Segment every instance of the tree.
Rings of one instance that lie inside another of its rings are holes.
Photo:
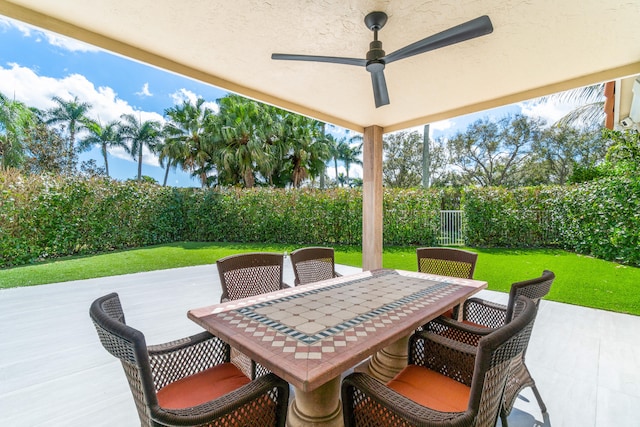
[[[272,153],[282,151],[273,146],[276,139],[274,125],[275,118],[270,114],[267,106],[235,95],[230,95],[218,100],[220,110],[216,120],[212,122],[216,128],[212,136],[220,139],[221,143],[216,153],[218,178],[221,183],[234,184],[242,182],[247,189],[255,186],[257,172],[261,173],[266,181],[271,181],[271,177],[280,159]]]
[[[512,187],[521,185],[522,177],[519,173],[524,162],[528,158],[532,145],[540,136],[541,121],[520,115],[506,117],[496,122],[492,122],[485,118],[477,121],[470,125],[465,132],[456,134],[448,143],[452,164],[460,171],[464,184],[469,185],[492,186],[507,186]]]
[[[580,103],[581,105],[568,113],[555,123],[557,125],[562,125],[582,127],[585,126],[589,128],[596,126],[603,126],[606,114],[604,109],[605,101],[604,91],[605,83],[586,86],[554,94],[540,98],[543,101],[549,101],[561,103]]]
[[[138,161],[137,181],[142,181],[142,168],[143,148],[146,146],[150,151],[154,152],[161,136],[161,125],[159,122],[150,120],[143,122],[141,118],[137,119],[133,114],[126,114],[121,116],[123,123],[120,132],[124,140],[130,142],[129,150],[134,160]]]
[[[38,121],[29,129],[29,133],[25,143],[26,158],[24,166],[24,170],[28,173],[37,174],[49,173],[58,175],[64,173],[68,168],[68,163],[67,153],[68,145],[66,141],[57,129],[49,127],[42,121]]]
[[[180,140],[166,138],[166,134],[164,140],[159,143],[156,148],[159,158],[159,163],[160,167],[165,168],[165,172],[162,186],[167,186],[168,175],[171,169],[175,170],[179,166],[184,165],[185,153],[186,148]],[[203,189],[204,185],[202,185]],[[205,179],[206,181],[206,174]]]
[[[0,169],[6,169],[10,167],[19,168],[24,161],[24,147],[23,142],[28,132],[29,127],[33,125],[35,116],[32,110],[22,103],[18,101],[10,99],[0,92]]]
[[[612,174],[623,175],[638,175],[640,172],[640,131],[627,129],[623,131],[617,131],[605,129],[603,132],[603,136],[611,141],[610,147],[606,155],[606,161],[611,167]]]
[[[299,188],[304,180],[317,177],[324,172],[324,164],[330,157],[330,147],[324,136],[321,122],[299,115],[282,111],[278,135],[278,139],[286,151],[286,158],[290,172],[290,181],[294,187]]]
[[[334,135],[328,134],[330,135],[326,135],[326,139],[328,144],[330,155],[333,160],[334,167],[336,179],[337,183],[338,171],[338,165],[337,165],[339,154],[339,142]],[[347,139],[343,137],[342,140]]]
[[[124,138],[120,131],[122,123],[116,120],[108,123],[103,127],[99,121],[89,120],[84,124],[89,133],[87,137],[81,140],[78,145],[78,152],[89,150],[94,145],[99,145],[104,161],[106,175],[109,176],[108,155],[109,148],[123,147],[128,153],[129,151]]]
[[[541,170],[541,184],[556,184],[563,185],[568,181],[576,167],[585,168],[603,162],[606,152],[606,145],[602,138],[600,129],[583,129],[564,124],[558,124],[544,130],[539,141],[534,144],[534,152],[536,156],[536,160],[540,162]]]
[[[201,183],[201,187],[205,188],[208,184],[208,175],[214,154],[213,139],[207,127],[215,117],[212,110],[206,107],[204,99],[198,98],[195,103],[185,100],[182,104],[165,110],[165,115],[169,120],[166,124],[163,131],[165,140],[159,150],[161,164],[165,161],[167,162],[164,181],[166,186],[167,177],[170,167],[175,168],[180,165],[191,172],[193,177],[197,175]]]
[[[77,132],[84,126],[87,121],[87,113],[91,108],[90,103],[80,102],[76,95],[73,100],[67,101],[55,95],[52,99],[58,105],[47,112],[48,118],[46,123],[52,125],[60,125],[68,131],[69,137],[69,143],[67,148],[68,166],[67,173],[71,174],[76,163],[75,142]]]
[[[390,187],[401,187],[406,188],[420,186],[422,182],[423,166],[423,157],[424,144],[423,135],[416,131],[410,132],[405,131],[384,135],[383,142],[384,157],[383,164],[383,184]],[[442,138],[429,140],[430,154],[430,166],[429,170],[431,186],[440,187],[451,184],[446,170],[447,162],[445,143]]]
[[[431,183],[431,187],[459,186],[456,175],[448,168],[449,164],[449,160],[446,148],[446,142],[442,136],[434,139],[429,139],[430,161],[429,175],[430,173],[429,182]]]
[[[347,150],[341,152],[341,159],[345,164],[347,184],[351,187],[351,183],[349,175],[350,166],[353,164],[362,165],[363,163],[361,159],[362,153],[362,143],[354,145],[350,145]],[[352,140],[359,137],[354,137],[350,140]]]
[[[422,179],[422,168],[423,140],[422,135],[415,131],[410,133],[406,132],[399,132],[385,135],[383,139],[383,149],[384,153],[383,170],[383,182],[385,186],[406,188],[420,186]]]

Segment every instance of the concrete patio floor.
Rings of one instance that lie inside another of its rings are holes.
[[[185,316],[188,309],[218,303],[221,291],[215,265],[200,266],[22,288],[0,290],[0,425],[13,427],[43,425],[54,426],[135,426],[139,424],[133,401],[120,364],[101,347],[88,314],[89,305],[97,297],[113,291],[119,292],[128,324],[144,332],[148,344],[156,344],[200,332],[200,328]],[[635,410],[640,407],[640,317],[614,313],[547,301],[542,301],[527,356],[527,364],[548,407],[548,414],[542,415],[529,388],[522,393],[509,419],[510,427],[559,426],[575,427],[640,426]],[[481,297],[505,303],[508,295],[482,290]],[[293,285],[293,274],[288,259],[285,263],[285,281]],[[338,272],[345,274],[361,270],[337,265]]]

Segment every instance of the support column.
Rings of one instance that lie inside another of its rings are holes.
[[[371,126],[364,129],[363,148],[363,213],[362,260],[363,270],[373,270],[382,268],[383,216],[383,199],[382,166],[383,153],[382,142],[383,128],[378,126]]]

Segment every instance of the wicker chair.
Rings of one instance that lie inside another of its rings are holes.
[[[232,255],[217,260],[217,267],[222,289],[221,302],[225,302],[266,293],[290,287],[283,280],[283,265],[284,255],[280,253],[255,252]],[[269,373],[267,369],[236,349],[232,347],[231,359],[241,370],[246,375],[252,377]]]
[[[419,272],[448,276],[470,279],[474,278],[473,276],[478,255],[476,253],[459,249],[435,247],[426,247],[416,249]]]
[[[285,426],[289,389],[288,384],[273,374],[266,375],[252,381],[241,373],[229,360],[230,347],[214,336],[206,332],[165,344],[148,346],[142,333],[126,324],[118,294],[112,293],[95,300],[91,305],[90,314],[102,344],[107,351],[121,360],[135,402],[142,426],[254,426]]]
[[[464,302],[462,309],[462,324],[456,321],[443,316],[424,326],[425,330],[452,337],[451,325],[457,325],[455,330],[462,329],[475,333],[479,336],[489,334],[493,330],[511,322],[514,314],[515,303],[520,296],[525,296],[533,301],[537,309],[541,298],[548,294],[555,277],[553,272],[545,270],[540,277],[524,281],[513,283],[511,287],[507,306],[477,298],[470,298]],[[514,364],[508,380],[501,412],[502,426],[508,427],[507,418],[512,409],[516,399],[521,390],[527,387],[531,387],[542,412],[546,414],[547,408],[525,363],[526,347]]]
[[[289,287],[283,280],[283,254],[275,253],[245,253],[225,257],[217,260],[217,267],[222,288],[221,302],[253,296]]]
[[[342,382],[343,417],[346,427],[402,427],[415,426],[484,427],[495,426],[511,364],[525,349],[529,339],[535,314],[535,304],[525,296],[518,300],[517,317],[510,323],[479,338],[468,332],[464,332],[470,342],[478,342],[478,347],[424,330],[412,335],[409,344],[409,365],[386,385],[363,373],[350,374]]]
[[[291,252],[290,257],[295,276],[294,286],[302,285],[340,276],[335,270],[334,249],[326,247],[308,247],[299,249]]]

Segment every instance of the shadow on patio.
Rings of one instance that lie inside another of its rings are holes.
[[[6,290],[0,291],[0,426],[30,426],[44,424],[58,426],[113,425],[135,427],[139,422],[131,395],[119,362],[102,349],[88,314],[89,305],[96,297],[115,291],[119,293],[129,324],[143,331],[149,344],[165,342],[202,331],[186,315],[187,310],[217,303],[221,292],[215,265],[201,266]],[[640,317],[614,313],[546,301],[542,302],[527,355],[527,364],[550,411],[543,417],[529,388],[521,394],[509,419],[511,427],[566,426],[637,426],[634,408],[640,407],[640,344],[636,339],[640,324]],[[506,303],[508,295],[482,290],[480,297]],[[293,274],[289,261],[285,261],[285,282],[293,284]],[[354,267],[336,266],[337,271],[343,274],[360,271]]]

